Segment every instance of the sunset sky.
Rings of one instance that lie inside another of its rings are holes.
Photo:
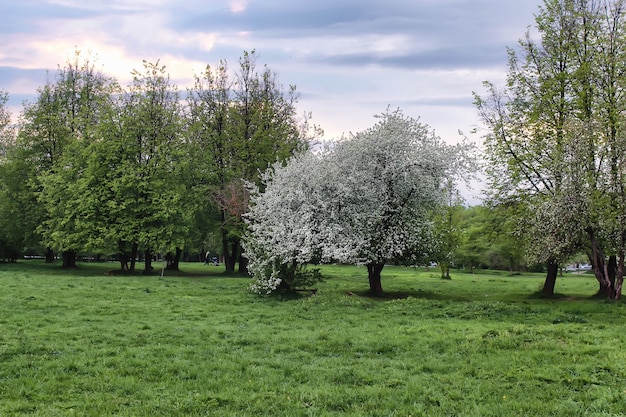
[[[517,47],[518,41],[534,23],[534,16],[543,2],[538,0],[156,0],[22,0],[0,2],[0,89],[10,93],[10,109],[16,117],[24,100],[34,100],[37,88],[77,51],[92,52],[103,72],[115,77],[124,86],[130,82],[132,69],[141,69],[142,60],[157,61],[166,66],[174,83],[184,92],[193,77],[208,64],[214,65],[224,58],[234,70],[243,51],[256,50],[259,65],[265,64],[277,73],[283,85],[295,84],[300,93],[299,112],[312,112],[313,122],[324,129],[327,141],[368,128],[375,123],[373,115],[397,108],[431,126],[444,140],[453,143],[460,139],[459,130],[480,144],[480,121],[473,103],[472,91],[483,92],[482,81],[489,80],[501,85],[506,74],[507,47]]]
[[[507,46],[516,47],[518,41],[533,23],[541,1],[535,0],[154,0],[21,0],[1,2],[0,7],[0,90],[8,91],[11,97],[10,108],[14,113],[20,112],[22,100],[32,100],[37,88],[46,82],[46,70],[55,70],[73,55],[74,50],[91,51],[104,72],[117,78],[123,86],[129,83],[131,69],[140,68],[144,59],[165,64],[172,79],[183,92],[194,74],[224,58],[233,69],[244,50],[256,50],[259,64],[265,64],[278,73],[282,85],[295,84],[300,93],[299,110],[313,113],[313,122],[324,128],[326,140],[367,128],[374,123],[373,115],[383,112],[388,107],[397,108],[431,126],[444,140],[457,141],[459,129],[467,134],[480,124],[472,100],[472,91],[482,92],[482,81],[489,80],[501,85],[506,72]]]

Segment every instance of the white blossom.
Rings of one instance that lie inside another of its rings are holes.
[[[298,265],[313,262],[339,262],[365,265],[376,264],[383,265],[388,260],[416,261],[427,253],[432,242],[432,223],[427,214],[441,200],[443,186],[457,171],[462,161],[466,145],[450,146],[445,144],[425,125],[396,111],[381,115],[378,123],[369,129],[346,138],[316,154],[310,152],[293,158],[285,165],[276,165],[263,176],[264,190],[252,188],[251,209],[247,216],[249,231],[244,243],[245,255],[250,260],[249,269],[256,280],[251,289],[258,293],[270,293],[285,284],[284,279],[294,280],[293,274]],[[286,286],[298,285],[296,280]]]

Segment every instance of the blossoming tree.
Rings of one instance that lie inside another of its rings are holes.
[[[381,273],[386,262],[391,261],[414,263],[426,259],[433,244],[432,223],[429,215],[443,197],[443,186],[466,165],[470,145],[463,143],[453,146],[445,144],[429,127],[397,110],[379,115],[378,122],[371,128],[343,139],[316,155],[306,154],[293,158],[285,166],[277,165],[264,177],[265,190],[253,189],[251,210],[247,217],[250,230],[246,240],[246,255],[250,260],[250,271],[256,279],[255,291],[266,293],[285,285],[284,280],[291,280],[291,286],[298,285],[296,267],[305,263],[334,261],[367,266],[370,290],[374,294],[382,294]]]

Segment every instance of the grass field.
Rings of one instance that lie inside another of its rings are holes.
[[[81,264],[78,270],[68,272],[35,261],[0,265],[0,416],[617,416],[626,415],[626,357],[624,323],[625,305],[590,298],[598,286],[590,275],[567,275],[557,281],[558,298],[546,300],[533,296],[543,283],[541,275],[455,274],[450,282],[438,279],[438,271],[385,267],[382,283],[389,297],[383,299],[368,299],[366,270],[353,267],[326,266],[322,269],[327,281],[319,285],[317,295],[292,298],[260,298],[247,293],[248,279],[222,276],[219,268],[198,264],[182,264],[185,275],[161,277],[105,275],[115,264]]]

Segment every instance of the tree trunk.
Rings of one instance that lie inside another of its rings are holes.
[[[381,273],[384,267],[384,263],[373,263],[367,265],[368,275],[370,288],[370,292],[375,295],[382,295],[383,291],[381,281]]]
[[[624,265],[625,257],[626,235],[626,231],[624,231],[621,236],[617,266],[616,276],[615,283],[615,299],[620,301],[622,291],[623,281]]]
[[[616,294],[615,293],[613,283],[611,279],[612,273],[609,273],[609,266],[610,262],[606,263],[604,253],[596,237],[593,228],[589,227],[586,230],[589,236],[591,249],[591,257],[594,274],[599,284],[599,289],[598,294],[606,297],[609,299],[615,299]]]
[[[231,248],[228,246],[232,243],[227,230],[226,227],[226,222],[227,214],[225,209],[221,209],[221,229],[222,251],[223,256],[224,260],[225,269],[227,273],[234,273],[235,269],[236,257],[235,258],[236,253],[231,254]]]
[[[63,262],[62,264],[62,268],[76,268],[76,251],[71,250],[67,250],[62,252],[62,258]]]
[[[235,273],[235,266],[237,262],[239,254],[239,240],[228,240],[226,237],[223,241],[223,252],[225,268],[227,273]],[[230,242],[230,247],[228,246]]]
[[[618,263],[617,267],[616,278],[614,287],[615,297],[616,300],[620,300],[622,291],[623,284],[624,256],[624,251],[622,250],[620,254]]]
[[[239,257],[239,263],[238,270],[239,274],[244,275],[249,275],[249,273],[247,267],[248,263],[248,259],[245,257],[241,255]]]
[[[179,271],[179,265],[182,252],[182,249],[178,248],[176,248],[176,252],[173,256],[169,252],[166,256],[167,262],[166,269],[172,271]]]
[[[441,279],[451,280],[450,279],[450,268],[448,263],[440,263],[441,275]]]
[[[146,275],[150,275],[152,272],[152,253],[150,249],[146,249],[144,255],[145,255],[144,264],[144,269],[143,273]]]
[[[138,252],[138,243],[134,242],[133,242],[131,250],[130,261],[130,272],[135,272],[136,267],[136,263]]]
[[[611,287],[615,289],[615,285],[617,270],[617,256],[615,255],[611,255],[608,260],[607,269],[607,276],[609,280],[611,283]]]
[[[45,263],[53,263],[55,259],[53,250],[51,249],[53,248],[46,248],[45,253]]]
[[[119,242],[118,240],[118,245],[120,268],[123,271],[127,272],[129,269],[128,262],[129,258],[128,254],[126,250],[126,242],[125,242],[121,240]]]
[[[542,293],[549,296],[554,295],[554,292],[556,281],[558,274],[558,262],[554,260],[549,260],[547,266],[547,272],[542,291]]]
[[[128,255],[125,253],[121,252],[119,255],[120,269],[121,271],[128,272],[129,271],[128,260]]]

